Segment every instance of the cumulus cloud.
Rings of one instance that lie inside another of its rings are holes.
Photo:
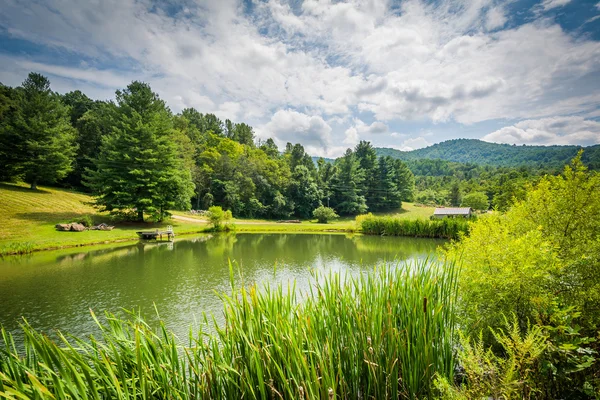
[[[430,146],[433,143],[431,143],[424,138],[422,137],[416,137],[414,138],[410,138],[403,141],[399,146],[394,146],[398,149],[402,151],[409,151]]]
[[[0,56],[0,82],[17,86],[31,69],[51,75],[53,88],[64,91],[79,88],[102,99],[134,78],[148,81],[176,112],[187,106],[250,123],[264,132],[273,132],[281,140],[305,140],[320,151],[336,151],[333,143],[354,143],[363,136],[376,135],[392,140],[389,126],[402,121],[477,123],[492,119],[542,119],[550,116],[593,113],[600,105],[600,61],[600,41],[567,32],[550,19],[539,15],[519,25],[509,24],[505,8],[494,0],[442,0],[433,3],[425,0],[406,0],[393,7],[386,1],[360,1],[306,0],[301,3],[275,0],[253,3],[251,14],[241,0],[177,0],[168,10],[151,0],[108,0],[96,2],[69,0],[49,0],[45,1],[5,0],[0,10],[0,33],[31,42],[59,55],[55,59],[24,53]],[[566,5],[569,0],[544,0],[535,7],[551,10]],[[61,55],[86,61],[66,65]],[[292,119],[301,124],[297,129],[283,123]],[[369,125],[355,121],[359,117],[376,121]],[[327,121],[337,121],[332,127]]]
[[[332,130],[329,124],[319,116],[312,116],[289,109],[279,110],[274,114],[269,122],[257,130],[258,135],[263,138],[273,137],[280,145],[285,145],[286,142],[301,143],[307,147],[327,149],[332,145],[331,132]]]
[[[483,137],[482,140],[499,143],[520,144],[549,145],[567,145],[571,144],[592,145],[600,143],[600,122],[576,116],[570,117],[555,117],[532,120],[527,120],[521,121],[513,125],[502,128]]]

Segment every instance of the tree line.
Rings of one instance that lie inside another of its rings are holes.
[[[135,81],[122,90],[117,90],[114,102],[93,100],[78,90],[62,95],[52,91],[48,77],[31,72],[20,87],[0,86],[0,181],[25,181],[34,189],[40,184],[55,184],[91,192],[99,209],[133,220],[143,221],[145,215],[156,221],[162,220],[172,209],[206,209],[213,205],[220,205],[239,217],[286,218],[293,216],[306,219],[320,206],[332,207],[339,215],[354,215],[368,211],[396,209],[413,198],[415,182],[413,174],[404,162],[390,157],[378,157],[370,143],[363,141],[332,163],[319,159],[316,165],[301,144],[288,143],[281,151],[273,139],[257,140],[251,126],[226,120],[222,121],[213,114],[204,114],[190,107],[175,115],[147,83]]]

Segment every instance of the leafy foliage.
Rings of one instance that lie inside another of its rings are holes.
[[[330,221],[339,217],[336,213],[334,209],[330,208],[331,207],[320,206],[313,211],[313,216],[317,219],[319,223],[327,223]]]
[[[462,199],[461,206],[464,207],[470,207],[476,210],[487,210],[489,207],[489,202],[487,197],[485,193],[479,192],[472,192],[465,195]]]
[[[493,345],[494,341],[488,327],[496,330],[502,327],[504,316],[514,312],[520,329],[524,332],[533,320],[548,335],[549,351],[542,361],[545,369],[536,379],[544,382],[548,398],[574,397],[584,384],[593,387],[599,383],[585,378],[598,373],[599,367],[593,355],[596,351],[590,338],[597,336],[600,283],[598,272],[600,268],[600,220],[596,217],[600,209],[600,174],[588,171],[582,163],[581,153],[564,170],[562,175],[544,177],[537,186],[528,190],[526,199],[516,204],[503,215],[497,213],[480,219],[472,225],[469,236],[449,247],[446,255],[463,263],[460,281],[461,305],[458,312],[468,333],[484,329],[482,339],[486,345]]]
[[[232,218],[232,214],[230,210],[225,211],[219,206],[211,206],[208,211],[208,218],[213,230],[218,231],[224,230],[225,226]]]
[[[24,324],[25,353],[18,351],[12,338],[5,330],[1,330],[4,347],[0,353],[0,390],[22,398],[167,398],[171,399],[254,398],[424,398],[432,394],[432,380],[435,375],[451,380],[453,376],[454,306],[456,299],[456,269],[451,265],[420,262],[391,268],[386,267],[358,276],[332,274],[316,279],[308,296],[299,301],[294,290],[287,293],[280,287],[259,289],[255,285],[238,290],[232,285],[231,296],[224,296],[224,326],[208,326],[206,315],[200,333],[184,345],[162,323],[156,332],[137,315],[131,314],[126,321],[108,313],[104,323],[95,318],[102,335],[101,339],[90,338],[90,342],[60,334],[58,342]]]

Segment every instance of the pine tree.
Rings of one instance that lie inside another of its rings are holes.
[[[70,122],[70,109],[62,103],[59,95],[50,90],[50,81],[45,77],[36,73],[30,73],[27,79],[23,82],[22,86],[12,93],[15,110],[8,115],[0,130],[0,144],[3,148],[0,161],[3,165],[7,165],[13,174],[31,185],[31,189],[36,189],[39,182],[53,183],[66,176],[72,168],[72,160],[76,151],[75,138],[75,131]]]
[[[336,159],[337,173],[332,181],[333,197],[331,205],[339,214],[346,215],[353,215],[363,213],[367,210],[367,205],[364,196],[361,194],[364,181],[364,173],[360,167],[359,163],[351,149],[348,149],[343,157]]]
[[[116,92],[117,108],[115,115],[113,131],[103,138],[99,156],[95,161],[96,171],[88,170],[87,184],[92,190],[96,199],[96,204],[100,209],[114,213],[130,213],[135,210],[138,221],[144,221],[144,213],[152,214],[153,219],[160,221],[167,215],[167,210],[175,208],[189,208],[193,190],[190,170],[185,167],[185,160],[178,155],[176,139],[171,112],[146,83],[133,82],[125,90]]]
[[[380,183],[378,181],[379,176],[378,169],[378,161],[376,153],[370,142],[364,141],[360,141],[355,148],[354,154],[364,175],[364,183],[361,189],[366,201],[367,206],[372,210],[380,209],[380,205],[376,203],[380,201],[379,196],[380,195],[379,188]]]
[[[414,175],[408,167],[404,162],[398,159],[394,159],[393,163],[395,175],[395,180],[396,186],[400,196],[400,200],[405,201],[413,201],[414,197],[415,187],[415,179]]]

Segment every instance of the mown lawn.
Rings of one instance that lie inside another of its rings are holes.
[[[52,249],[138,239],[135,231],[143,229],[160,229],[168,224],[173,225],[176,234],[196,233],[204,231],[207,227],[206,220],[184,212],[175,212],[175,216],[181,216],[194,221],[185,221],[174,219],[161,224],[151,223],[118,223],[110,222],[108,216],[97,212],[90,204],[92,198],[86,194],[62,189],[41,187],[37,190],[31,190],[26,184],[14,184],[0,183],[0,255],[48,249]],[[328,224],[318,224],[316,220],[304,221],[298,224],[290,223],[278,223],[274,221],[246,219],[234,219],[237,232],[339,232],[352,231],[356,229],[353,217],[344,217]],[[106,222],[116,227],[113,231],[60,232],[55,229],[55,224],[79,221],[85,215],[91,215],[95,223]],[[411,203],[403,203],[403,209],[377,215],[391,215],[406,219],[427,218],[434,212],[432,207],[418,207]]]
[[[142,224],[124,223],[114,223],[109,221],[107,215],[99,214],[89,203],[92,199],[89,195],[61,189],[41,187],[37,190],[31,190],[25,185],[0,183],[0,215],[2,219],[0,223],[0,255],[13,253],[102,243],[106,242],[137,239],[136,231],[142,229],[158,229],[169,224],[173,225],[177,234],[201,232],[206,226],[193,222],[171,221],[167,223],[159,224],[146,223]],[[56,223],[67,223],[76,221],[86,214],[93,217],[95,223],[104,222],[115,225],[115,229],[109,231],[60,232],[55,229]]]
[[[316,219],[312,220],[304,220],[299,223],[280,223],[273,221],[257,219],[252,219],[234,218],[233,221],[238,232],[336,232],[353,231],[356,229],[355,222],[355,217],[341,217],[327,224],[319,224]],[[391,216],[403,219],[427,219],[433,214],[434,208],[427,206],[420,206],[413,203],[404,203],[401,209],[380,213],[373,213],[379,216]],[[175,211],[173,215],[196,220],[200,222],[206,222],[206,218],[184,212]]]

